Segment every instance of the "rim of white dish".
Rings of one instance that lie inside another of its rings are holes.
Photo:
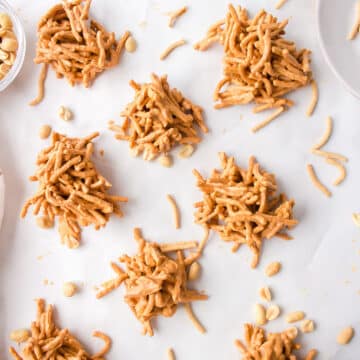
[[[0,0],[0,12],[6,12],[10,16],[13,23],[13,27],[19,44],[17,53],[15,61],[10,70],[2,80],[0,80],[0,92],[6,89],[15,79],[19,73],[23,65],[25,57],[26,49],[26,41],[25,32],[22,24],[19,17],[7,0]]]
[[[316,22],[318,38],[320,46],[320,48],[323,54],[328,65],[337,78],[342,84],[352,95],[358,99],[360,99],[360,93],[350,85],[347,81],[336,68],[336,67],[331,60],[331,59],[326,49],[326,47],[323,39],[324,39],[323,33],[322,33],[320,25],[320,9],[321,5],[324,0],[317,0],[316,3]]]
[[[0,229],[1,229],[5,206],[5,179],[3,171],[0,168]]]

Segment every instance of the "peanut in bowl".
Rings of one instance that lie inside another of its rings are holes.
[[[26,42],[24,30],[19,18],[14,10],[8,2],[4,0],[0,0],[0,92],[6,89],[14,80],[18,74],[23,64],[26,50]]]

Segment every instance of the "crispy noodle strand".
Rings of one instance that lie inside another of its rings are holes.
[[[169,27],[173,27],[178,18],[180,17],[187,12],[188,9],[187,6],[185,6],[177,10],[170,12],[167,14],[169,17],[168,25]]]
[[[333,122],[331,117],[329,115],[326,120],[326,128],[325,132],[317,144],[313,146],[311,150],[313,151],[315,150],[319,150],[324,146],[326,145],[330,138],[332,134],[333,128]]]
[[[171,348],[170,347],[167,351],[167,354],[168,360],[176,360],[176,357],[173,349]]]
[[[326,161],[331,165],[335,166],[340,172],[340,173],[339,177],[335,180],[333,184],[336,186],[340,185],[345,179],[346,177],[346,170],[344,165],[340,162],[336,160],[331,158],[327,158]]]
[[[318,90],[318,86],[316,81],[314,80],[311,81],[312,93],[312,97],[311,102],[308,108],[307,112],[307,116],[310,117],[313,113],[318,102],[318,97],[319,95]]]
[[[169,45],[160,56],[160,60],[164,60],[169,56],[172,51],[181,46],[187,43],[186,42],[184,39],[181,39]]]
[[[348,40],[353,40],[357,35],[360,29],[360,1],[357,1],[356,6],[355,22],[351,30],[348,35]]]
[[[275,6],[276,9],[280,9],[287,1],[288,0],[279,0],[277,4]]]
[[[261,122],[259,123],[251,129],[253,133],[254,133],[260,130],[269,124],[282,114],[285,110],[285,108],[284,107],[280,107],[280,108],[274,111],[271,115]]]
[[[325,194],[325,196],[330,197],[331,197],[332,194],[331,193],[327,188],[319,179],[316,174],[312,164],[307,164],[307,171],[310,178],[315,187]]]
[[[167,196],[167,200],[168,200],[172,208],[173,212],[174,224],[176,229],[179,229],[180,227],[180,212],[176,202],[174,198],[174,197],[169,194]]]
[[[190,303],[186,303],[184,306],[187,315],[193,324],[196,329],[201,333],[203,334],[206,333],[206,330],[200,322],[194,313]]]
[[[38,94],[36,98],[29,103],[29,105],[34,106],[38,104],[43,100],[45,92],[45,81],[47,76],[48,70],[48,64],[43,64],[39,75],[38,84]]]

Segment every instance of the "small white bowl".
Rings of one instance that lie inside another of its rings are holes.
[[[18,48],[15,61],[13,65],[9,71],[6,75],[0,82],[0,92],[2,91],[12,83],[18,74],[22,67],[24,61],[26,49],[26,41],[24,29],[21,23],[19,18],[14,10],[9,3],[5,0],[0,0],[0,13],[5,13],[9,15],[13,23],[13,29],[18,41]]]
[[[317,0],[317,23],[320,46],[326,60],[332,71],[345,87],[349,91],[358,98],[360,98],[360,73],[359,69],[360,59],[360,33],[353,41],[348,41],[347,37],[354,23],[356,15],[356,0]]]

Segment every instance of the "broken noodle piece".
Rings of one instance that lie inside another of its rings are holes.
[[[89,355],[83,346],[68,329],[62,329],[57,326],[54,321],[54,309],[52,305],[48,305],[45,309],[45,301],[42,299],[37,299],[37,319],[31,325],[31,337],[27,340],[25,345],[22,350],[20,356],[12,346],[8,350],[15,360],[46,359],[73,360],[71,359],[86,360],[105,360],[105,355],[109,352],[111,345],[111,339],[105,334],[99,331],[95,331],[92,336],[100,338],[105,342],[104,348],[94,355]]]
[[[348,40],[353,40],[358,34],[360,30],[360,1],[357,1],[356,6],[355,16],[356,16],[354,25],[353,26],[349,34],[348,35]]]
[[[174,216],[174,224],[176,229],[179,229],[180,227],[180,214],[179,209],[175,200],[174,197],[169,194],[168,193],[167,198],[172,208]]]
[[[187,12],[188,8],[189,7],[185,6],[177,10],[167,13],[167,14],[169,17],[168,25],[169,27],[173,27],[178,18],[180,17]]]
[[[135,91],[135,97],[133,102],[129,103],[121,114],[125,118],[122,125],[109,124],[109,129],[115,131],[115,139],[128,141],[130,148],[135,156],[143,153],[143,158],[150,161],[161,155],[167,155],[171,151],[173,147],[179,144],[196,144],[202,141],[198,133],[200,131],[207,134],[208,130],[203,120],[202,108],[194,104],[189,100],[183,96],[181,92],[175,88],[171,89],[167,80],[167,76],[159,77],[152,73],[151,83],[138,84],[134,80],[130,81],[130,85]]]
[[[66,78],[72,87],[80,82],[86,87],[90,87],[97,76],[104,71],[115,66],[119,63],[121,55],[125,42],[131,33],[127,32],[117,41],[113,32],[109,32],[99,23],[89,16],[91,0],[64,0],[50,9],[40,20],[38,24],[38,37],[36,55],[34,62],[38,64],[50,65],[54,70],[58,78]],[[30,105],[36,105],[42,100],[43,92],[41,84],[45,81],[43,70],[40,75],[39,84],[39,95]]]
[[[255,103],[254,112],[259,112],[274,108],[282,108],[287,109],[293,105],[292,101],[283,96],[310,83],[312,79],[312,73],[310,67],[310,51],[306,49],[297,49],[295,43],[284,38],[285,30],[288,20],[278,22],[277,18],[262,10],[252,19],[248,17],[246,9],[229,5],[229,10],[225,19],[218,22],[210,27],[205,38],[196,44],[194,48],[201,51],[208,49],[213,43],[220,43],[224,47],[223,70],[224,77],[218,84],[214,93],[215,109],[236,105]]]
[[[194,169],[194,174],[197,179],[197,186],[203,193],[203,200],[195,204],[196,211],[195,216],[195,222],[217,232],[222,240],[234,243],[235,251],[243,244],[247,245],[253,253],[252,267],[256,267],[259,261],[263,240],[271,238],[280,234],[284,235],[282,231],[293,227],[298,223],[293,217],[294,200],[288,200],[284,194],[277,195],[277,185],[275,176],[262,170],[254,157],[250,157],[248,169],[239,168],[233,157],[229,157],[224,153],[220,153],[221,170],[214,169],[208,179],[204,178]]]
[[[331,197],[332,194],[331,193],[328,189],[319,179],[316,174],[312,164],[307,164],[307,168],[308,174],[311,180],[315,187],[325,194],[325,196],[330,197]]]
[[[94,149],[93,141],[100,133],[95,133],[83,138],[72,138],[53,132],[50,146],[39,153],[36,162],[38,168],[35,174],[29,179],[39,183],[38,189],[35,195],[25,202],[21,212],[21,218],[25,217],[29,208],[34,207],[33,215],[37,215],[42,211],[44,217],[52,221],[59,216],[59,231],[62,243],[71,248],[75,248],[79,246],[81,234],[81,227],[85,226],[94,225],[96,230],[106,226],[111,214],[116,214],[122,218],[123,214],[117,204],[121,202],[127,202],[127,198],[119,196],[113,196],[107,193],[112,185],[99,173],[91,159]]]
[[[254,326],[250,324],[244,324],[244,331],[245,345],[241,340],[236,340],[235,344],[242,354],[242,360],[258,360],[262,359],[281,360],[294,360],[298,359],[309,360],[313,360],[316,356],[318,352],[314,349],[310,350],[304,359],[299,357],[294,353],[301,348],[301,345],[295,342],[297,336],[297,332],[296,328],[290,328],[280,333],[267,333],[263,328]]]
[[[186,44],[186,41],[183,39],[181,39],[169,45],[160,56],[160,60],[164,60],[169,56],[172,51],[181,46]]]
[[[171,257],[166,253],[162,251],[162,244],[152,243],[147,241],[142,237],[140,229],[136,228],[134,231],[134,237],[138,244],[138,253],[133,256],[123,255],[118,260],[126,265],[126,270],[122,270],[118,265],[111,263],[112,267],[116,273],[117,277],[104,283],[102,289],[97,293],[97,298],[101,298],[124,283],[126,288],[125,297],[125,301],[130,307],[136,317],[143,325],[143,333],[152,336],[154,332],[150,321],[160,315],[167,317],[173,316],[177,309],[178,305],[191,303],[193,301],[205,300],[209,297],[201,292],[187,288],[188,272],[190,265],[199,258],[201,254],[196,251],[197,243],[192,247],[195,251],[190,252],[187,258],[184,254],[181,242],[177,249],[174,243],[172,250],[175,254]]]

